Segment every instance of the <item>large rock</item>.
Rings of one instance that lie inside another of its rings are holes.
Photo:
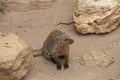
[[[29,69],[30,64],[32,59],[32,49],[24,42],[15,35],[16,34],[11,33],[7,35],[5,34],[0,33],[0,80],[18,80],[24,77],[27,73]]]
[[[52,3],[56,0],[6,0],[8,1],[3,1],[2,7],[3,6],[5,8],[7,9],[5,10],[14,11],[24,11],[33,10],[37,10],[51,8],[52,7]]]
[[[94,33],[98,34],[103,33],[107,33],[112,31],[118,27],[119,25],[120,27],[120,1],[118,0],[78,0],[78,3],[74,13],[75,28],[77,32],[82,33],[80,34]]]

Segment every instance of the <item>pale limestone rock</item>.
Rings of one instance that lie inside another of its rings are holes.
[[[32,58],[33,54],[32,56],[32,49],[27,44],[17,37],[18,36],[12,33],[9,33],[8,35],[0,33],[0,80],[19,80],[24,77],[27,73],[29,69],[29,68]]]
[[[113,57],[110,56],[104,53],[103,53],[96,51],[92,51],[88,54],[84,54],[80,60],[80,64],[81,63],[81,59],[82,59],[82,63],[85,63],[83,65],[93,66],[106,67],[110,66],[114,61]]]
[[[102,33],[107,33],[112,31],[118,27],[119,25],[120,27],[120,4],[119,0],[78,0],[78,3],[76,8],[74,14],[75,27],[77,32],[82,34],[93,33],[99,34]]]
[[[31,1],[36,1],[45,2],[56,1],[54,0],[7,0],[8,2],[12,2],[25,3],[29,3]]]
[[[8,0],[3,2],[5,3],[1,6],[5,7],[8,11],[23,11],[36,10],[47,9],[52,7],[52,3],[56,1],[57,0]]]

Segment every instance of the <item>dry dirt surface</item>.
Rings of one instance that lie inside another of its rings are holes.
[[[43,43],[47,36],[52,30],[57,29],[61,30],[61,31],[65,32],[73,38],[75,42],[71,47],[70,52],[70,58],[69,65],[70,63],[70,68],[66,70],[62,69],[63,70],[56,70],[56,66],[42,57],[37,57],[33,58],[32,64],[30,70],[28,74],[25,78],[24,80],[120,80],[120,30],[119,26],[114,32],[108,34],[94,35],[96,34],[81,35],[75,32],[73,25],[74,24],[69,25],[59,24],[60,23],[68,23],[73,21],[73,14],[74,8],[76,5],[76,0],[58,0],[52,4],[52,7],[40,10],[33,10],[25,12],[17,12],[13,11],[9,12],[6,11],[4,15],[0,13],[0,32],[7,33],[11,32],[15,33],[22,39],[27,43],[34,49],[39,49],[42,47]],[[80,64],[80,60],[76,58],[78,58],[82,55],[86,53],[88,53],[92,50],[98,51],[102,52],[104,52],[108,55],[109,55],[113,57],[115,62],[109,66],[107,67],[90,66],[82,65]]]

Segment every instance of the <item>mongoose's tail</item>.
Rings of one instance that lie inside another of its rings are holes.
[[[37,57],[42,56],[42,52],[40,51],[43,49],[35,49],[37,50],[33,50],[33,57]]]

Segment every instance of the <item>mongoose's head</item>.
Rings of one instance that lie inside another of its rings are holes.
[[[56,37],[56,41],[59,46],[65,46],[70,45],[75,42],[74,41],[74,40],[69,37],[69,36],[64,33],[61,34]]]

